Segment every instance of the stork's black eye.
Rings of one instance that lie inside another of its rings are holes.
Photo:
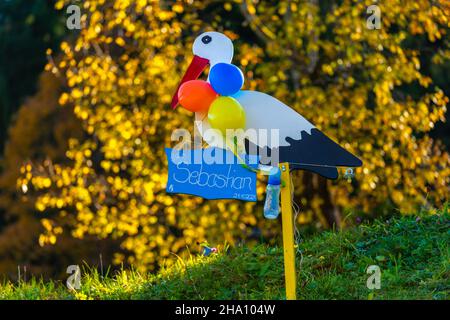
[[[212,40],[211,36],[207,35],[203,37],[202,37],[201,41],[205,44],[207,44],[211,42]]]

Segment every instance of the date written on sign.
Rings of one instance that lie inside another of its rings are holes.
[[[247,167],[256,169],[258,164],[258,160],[256,156],[243,155],[240,160],[229,151],[218,148],[210,148],[189,150],[183,149],[177,149],[165,148],[168,161],[168,180],[166,190],[169,193],[188,194],[202,197],[208,199],[237,199],[247,201],[256,201],[256,173]],[[241,161],[245,161],[245,167]]]

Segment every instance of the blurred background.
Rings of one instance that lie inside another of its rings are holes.
[[[345,228],[365,221],[438,208],[449,198],[449,165],[450,129],[447,108],[450,85],[449,17],[450,7],[448,1],[350,1],[288,0],[206,1],[88,0],[82,1],[0,0],[0,275],[14,280],[24,267],[29,274],[50,278],[63,276],[68,265],[86,263],[92,266],[132,266],[141,271],[153,271],[176,260],[176,256],[200,251],[198,243],[229,244],[280,243],[280,223],[263,219],[262,206],[266,181],[261,177],[258,188],[258,202],[208,201],[192,196],[165,194],[167,166],[163,148],[172,146],[170,139],[171,131],[178,128],[193,130],[193,116],[184,109],[170,109],[171,97],[190,59],[193,39],[203,31],[214,30],[226,33],[235,43],[235,56],[233,62],[243,70],[246,82],[243,88],[269,93],[294,108],[331,137],[363,160],[364,166],[357,169],[352,180],[341,176],[337,181],[328,181],[316,175],[300,172],[294,173],[295,201],[301,206],[297,221],[303,236],[331,228]]]

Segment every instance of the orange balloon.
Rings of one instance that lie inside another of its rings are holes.
[[[194,112],[207,111],[209,107],[218,95],[213,89],[209,83],[205,81],[201,80],[193,80],[183,83],[180,87],[178,93],[179,102],[181,106],[190,111]]]

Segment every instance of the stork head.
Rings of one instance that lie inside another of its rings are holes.
[[[182,78],[172,99],[171,107],[176,108],[178,101],[178,91],[180,87],[184,82],[197,79],[208,64],[212,66],[215,64],[222,62],[227,63],[231,63],[234,51],[232,41],[224,34],[212,31],[210,32],[204,32],[195,39],[193,46],[193,52],[194,56],[187,70]]]

